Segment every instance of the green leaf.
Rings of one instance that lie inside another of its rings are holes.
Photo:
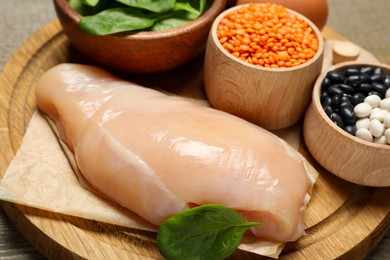
[[[177,11],[184,10],[191,13],[195,15],[195,18],[200,16],[201,15],[200,11],[194,8],[189,2],[190,1],[181,0],[177,0],[174,9]]]
[[[191,0],[189,1],[191,5],[192,6],[196,9],[202,14],[212,5],[213,0]]]
[[[163,30],[178,27],[196,19],[201,15],[203,11],[211,5],[212,0],[120,0],[68,0],[70,6],[84,17],[81,21],[79,25],[84,32],[94,35],[105,35],[123,32],[158,30]]]
[[[82,14],[82,9],[84,5],[83,1],[81,0],[69,0],[68,3],[72,9],[73,9],[79,13]]]
[[[108,5],[106,0],[98,0],[97,4],[94,6],[89,6],[84,3],[84,0],[69,0],[68,2],[72,9],[73,9],[77,12],[83,16],[86,16],[95,14],[104,10],[108,8]]]
[[[120,32],[131,31],[143,29],[151,27],[154,23],[157,17],[155,13],[146,13],[136,9],[132,8],[114,8],[105,10],[95,15],[91,16],[86,16],[81,20],[79,25],[82,30],[90,34],[95,35],[105,35],[112,34]]]
[[[173,10],[176,1],[174,0],[115,0],[125,5],[132,7],[134,7],[143,9],[158,13],[168,12]]]
[[[82,0],[82,1],[85,5],[93,7],[97,5],[99,2],[99,0]]]
[[[168,259],[224,259],[231,255],[238,246],[245,231],[249,228],[260,225],[260,222],[248,222],[232,209],[221,205],[209,204],[190,209],[182,212],[170,218],[161,224],[157,236],[157,245],[162,255]]]
[[[186,24],[196,19],[195,15],[191,13],[189,13],[185,11],[176,12],[170,17],[156,21],[154,25],[152,26],[151,30],[156,31],[164,30],[178,27]]]
[[[212,0],[177,0],[175,6],[175,10],[184,10],[189,12],[195,15],[195,19],[199,17],[201,15],[211,6],[212,2]]]

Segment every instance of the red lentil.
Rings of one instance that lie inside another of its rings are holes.
[[[286,8],[280,5],[268,3],[260,4],[251,3],[227,14],[220,22],[217,29],[217,36],[220,42],[225,49],[234,56],[252,64],[271,68],[290,67],[297,66],[310,60],[317,53],[319,42],[312,28],[302,19],[293,14],[288,12]]]

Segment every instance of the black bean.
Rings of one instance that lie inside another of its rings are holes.
[[[329,95],[327,91],[321,91],[320,94],[320,98],[321,104],[323,102],[325,98],[329,97]]]
[[[348,125],[344,126],[344,127],[343,129],[350,134],[354,136],[355,136],[357,129],[355,125],[354,124],[352,125]]]
[[[367,83],[362,83],[358,85],[357,85],[355,89],[356,91],[366,95],[372,90],[372,85]]]
[[[363,102],[366,96],[364,94],[360,93],[355,93],[352,97],[351,103],[356,106],[358,104]]]
[[[339,107],[340,109],[344,107],[345,107],[353,111],[354,107],[354,105],[349,101],[342,101],[339,105]]]
[[[357,68],[348,68],[347,70],[346,68],[345,75],[347,76],[354,75],[358,75],[360,74],[360,70]]]
[[[322,83],[322,89],[325,90],[332,85],[332,82],[330,78],[326,77],[325,77]]]
[[[350,94],[343,94],[343,96],[341,98],[341,102],[350,102],[352,97]]]
[[[368,96],[372,95],[376,95],[380,97],[382,99],[386,96],[382,93],[375,91],[371,91],[366,95]]]
[[[374,71],[374,68],[370,66],[362,66],[360,70],[361,74],[365,74],[372,75]]]
[[[361,83],[371,83],[371,76],[368,74],[361,74],[360,77]]]
[[[337,84],[330,86],[327,91],[328,91],[328,92],[330,96],[341,95],[339,96],[343,95],[344,92],[340,89],[338,84]]]
[[[384,84],[387,89],[390,88],[390,73],[388,76],[387,74],[382,83]]]
[[[378,82],[373,82],[372,85],[372,91],[378,92],[384,95],[386,92],[387,88],[385,87],[386,86]]]
[[[346,83],[352,86],[355,86],[361,83],[361,79],[360,75],[350,75],[352,76],[348,76],[346,80]]]
[[[384,72],[383,68],[379,67],[375,67],[373,73],[374,74],[383,75],[384,73]]]
[[[329,116],[328,117],[330,117],[330,115],[334,112],[331,106],[328,106],[324,107],[324,109],[325,113]]]
[[[355,90],[351,85],[345,84],[338,84],[338,88],[340,88],[344,93],[348,94],[352,94],[356,91]]]
[[[326,77],[331,80],[332,83],[343,83],[344,81],[344,76],[342,72],[335,71],[332,71],[328,72]]]
[[[370,76],[371,83],[372,82],[381,82],[379,83],[383,82],[383,81],[385,77],[385,75],[383,74],[374,74]]]
[[[332,101],[331,104],[333,108],[338,108],[341,102],[341,97],[343,96],[339,95],[335,95],[332,97]]]
[[[345,125],[347,125],[354,124],[356,121],[356,117],[353,111],[353,110],[350,109],[346,107],[343,107],[339,109],[339,114],[343,121]]]
[[[330,106],[331,106],[332,100],[330,97],[328,97],[324,99],[322,103],[321,103],[323,107]]]
[[[344,124],[342,119],[339,114],[335,113],[333,113],[330,115],[330,119],[337,125],[342,128],[344,127]]]

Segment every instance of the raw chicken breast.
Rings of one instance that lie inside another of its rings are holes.
[[[153,224],[158,225],[168,218],[192,205],[215,203],[225,205],[235,209],[249,220],[261,221],[263,225],[251,231],[257,236],[272,241],[288,241],[295,240],[303,234],[303,217],[307,200],[308,180],[302,157],[282,139],[263,129],[239,118],[180,97],[168,95],[121,80],[97,67],[72,64],[60,64],[46,72],[37,84],[36,99],[39,109],[56,124],[60,137],[74,154],[78,168],[90,186],[89,188],[128,208]]]

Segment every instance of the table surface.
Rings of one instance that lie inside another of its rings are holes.
[[[333,0],[328,0],[329,8],[328,26],[369,51],[376,56],[382,62],[390,64],[390,29],[387,18],[390,11],[390,1],[386,0],[345,0],[341,1]],[[0,69],[4,66],[7,61],[20,45],[31,35],[44,25],[56,18],[52,2],[51,0],[0,0]],[[32,246],[19,232],[15,227],[12,222],[0,206],[0,259],[46,259],[43,255]],[[365,258],[370,260],[379,259],[390,259],[390,231],[380,242]],[[371,14],[362,17],[362,10],[367,14]],[[344,11],[348,11],[348,16],[346,16]]]

